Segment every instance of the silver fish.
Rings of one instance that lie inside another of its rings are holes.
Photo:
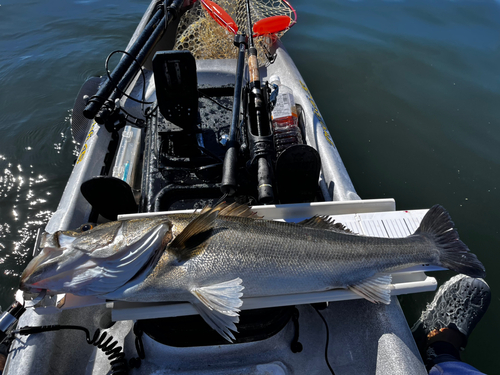
[[[459,238],[452,221],[445,209],[438,205],[431,208],[423,219],[417,231],[408,237],[392,239],[362,236],[349,233],[340,226],[323,217],[316,217],[297,224],[256,219],[246,206],[223,204],[198,214],[184,215],[172,215],[107,223],[86,231],[58,232],[45,236],[40,254],[31,261],[21,277],[21,289],[28,291],[44,289],[53,293],[71,293],[79,295],[95,295],[108,299],[142,302],[177,301],[190,301],[207,323],[229,341],[234,338],[242,301],[243,289],[245,297],[278,295],[326,290],[336,288],[348,289],[374,303],[390,303],[391,270],[422,264],[438,265],[475,277],[485,277],[484,266]]]

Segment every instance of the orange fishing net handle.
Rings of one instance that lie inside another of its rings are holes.
[[[201,3],[204,8],[216,22],[230,32],[234,34],[238,33],[238,27],[236,23],[233,19],[224,9],[214,2],[210,0],[201,0]]]
[[[295,9],[291,6],[289,2],[285,0],[280,0],[280,3],[284,4],[292,17],[288,15],[282,14],[271,15],[261,18],[253,24],[253,37],[257,37],[265,35],[274,34],[285,32],[297,22],[297,17]],[[211,0],[200,0],[201,4],[211,17],[221,26],[231,33],[236,34],[240,28],[231,16],[224,10],[222,6]],[[273,10],[278,8],[269,8]],[[266,11],[262,14],[266,15]]]

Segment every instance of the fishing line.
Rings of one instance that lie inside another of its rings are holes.
[[[105,61],[105,68],[109,81],[113,83],[115,89],[117,89],[121,94],[134,101],[141,104],[153,104],[154,102],[145,101],[146,81],[146,77],[143,68],[136,58],[128,52],[123,50],[115,50],[108,55]],[[143,98],[141,101],[130,96],[118,87],[118,84],[112,79],[111,74],[108,68],[110,58],[117,53],[122,53],[127,55],[132,58],[137,65],[138,65],[143,78],[143,90],[142,94]]]
[[[205,97],[205,98],[210,100],[224,109],[226,109],[228,111],[232,112],[232,109],[229,108],[222,104],[206,94],[199,90],[198,89],[198,93],[202,96]]]
[[[326,337],[325,352],[324,354],[326,363],[332,375],[335,375],[334,371],[329,362],[328,356],[329,338],[329,329],[328,324],[326,320],[320,312],[318,306],[314,305],[312,305],[312,306],[318,314],[323,321],[326,329]]]
[[[224,193],[226,194],[223,194],[214,206],[215,207],[219,205],[220,204],[225,201],[225,200],[228,195],[229,194]]]
[[[145,122],[144,120],[133,115],[128,112],[122,107],[120,107],[120,110],[125,113],[126,116],[124,120],[135,126],[139,128],[144,128],[145,126]],[[131,118],[135,121],[132,121],[128,118]],[[146,114],[144,111],[144,115],[146,118]]]
[[[128,52],[123,50],[115,50],[108,55],[105,61],[105,69],[109,80],[120,93],[125,96],[129,99],[136,102],[141,104],[141,109],[144,117],[147,117],[146,113],[147,109],[145,111],[144,106],[146,104],[152,104],[155,102],[149,102],[145,100],[146,86],[146,76],[143,68],[136,58]],[[139,100],[132,97],[119,88],[117,83],[112,79],[110,70],[109,69],[109,59],[116,53],[121,53],[125,54],[133,59],[135,63],[139,66],[143,81],[142,84],[143,88],[142,93],[142,100]],[[126,116],[124,120],[135,126],[141,128],[145,127],[144,120],[137,117],[133,115],[128,112],[121,106],[118,107]],[[131,121],[130,118],[134,120],[135,121]]]
[[[197,146],[200,151],[206,155],[216,160],[220,163],[223,163],[223,159],[218,156],[206,148],[198,145],[199,146]]]

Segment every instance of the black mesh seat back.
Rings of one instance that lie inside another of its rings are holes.
[[[155,54],[153,61],[153,69],[154,73],[158,104],[161,114],[169,121],[185,130],[189,131],[193,129],[197,122],[198,118],[198,98],[197,85],[196,62],[190,51],[163,51]]]

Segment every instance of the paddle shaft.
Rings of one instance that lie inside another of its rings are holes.
[[[145,27],[143,31],[124,56],[110,75],[111,81],[108,77],[97,92],[89,101],[83,112],[84,116],[89,119],[94,119],[101,124],[105,122],[108,117],[114,110],[114,102],[128,86],[137,73],[151,51],[163,34],[165,30],[164,24],[169,24],[176,16],[177,12],[183,4],[183,0],[171,0],[170,4],[167,8],[167,14],[165,14],[164,7],[159,8]]]

